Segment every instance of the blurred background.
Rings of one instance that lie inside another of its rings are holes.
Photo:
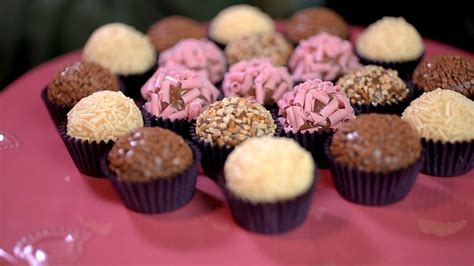
[[[209,21],[222,9],[230,5],[245,3],[257,6],[275,18],[282,19],[289,17],[294,11],[311,6],[326,6],[335,10],[345,18],[349,24],[365,26],[384,16],[402,16],[417,28],[424,37],[433,39],[474,52],[474,14],[467,1],[401,1],[299,0],[288,1],[280,0],[259,0],[247,1],[225,0],[61,0],[0,0],[0,31],[3,35],[0,39],[0,91],[22,74],[40,63],[59,55],[82,47],[93,30],[103,24],[118,21],[131,25],[144,32],[157,20],[165,16],[176,14],[184,15],[202,21]]]

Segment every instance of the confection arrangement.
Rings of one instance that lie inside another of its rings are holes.
[[[208,29],[195,20],[182,16],[166,17],[151,25],[146,34],[122,23],[107,24],[94,31],[84,45],[81,60],[60,69],[43,90],[41,96],[79,173],[109,180],[124,205],[135,212],[153,214],[176,211],[192,200],[200,171],[220,188],[235,222],[246,230],[263,234],[280,234],[294,229],[303,224],[311,210],[321,169],[329,168],[335,189],[342,198],[360,205],[381,206],[401,201],[411,192],[420,172],[437,177],[453,177],[462,175],[474,169],[474,61],[458,55],[440,55],[424,58],[425,48],[420,34],[405,18],[384,17],[370,25],[350,43],[350,28],[340,15],[328,8],[308,8],[297,12],[285,22],[285,29],[278,33],[274,20],[258,8],[247,5],[235,5],[222,10],[210,21]]]

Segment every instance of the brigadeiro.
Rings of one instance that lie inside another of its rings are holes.
[[[330,166],[334,184],[340,195],[351,202],[367,205],[384,205],[393,203],[401,200],[408,194],[415,182],[416,177],[423,163],[421,142],[414,128],[408,123],[402,120],[399,116],[383,114],[362,114],[355,119],[344,124],[334,135],[331,142],[327,142],[326,151],[330,159]]]
[[[181,16],[170,16],[162,19],[153,24],[148,30],[147,33],[156,51],[159,53],[173,46],[181,40],[191,38],[199,39],[207,37],[204,30],[203,26],[193,19]]]
[[[145,213],[161,213],[175,210],[183,206],[191,200],[194,194],[200,158],[200,153],[192,144],[188,144],[185,140],[171,131],[159,128],[138,128],[119,138],[110,151],[101,161],[104,174],[110,180],[125,206],[134,211]]]
[[[289,139],[270,137],[248,139],[237,147],[229,156],[225,163],[224,172],[225,177],[221,184],[229,204],[232,215],[238,224],[249,231],[265,234],[278,234],[290,231],[301,225],[306,219],[315,189],[318,173],[309,153],[302,148],[294,141]]]
[[[269,59],[263,58],[261,59],[254,59],[241,61],[231,66],[229,70],[225,75],[222,88],[225,96],[230,97],[238,96],[252,100],[266,107],[270,110],[274,109],[278,100],[288,91],[292,90],[293,86],[293,81],[286,67],[278,67],[273,65]]]
[[[354,55],[351,43],[336,36],[323,32],[309,38],[309,39],[301,41],[294,51],[288,63],[294,82],[302,82],[313,79],[319,79],[329,81],[336,81],[341,76],[360,67],[357,57]]]
[[[292,15],[287,22],[286,27],[286,34],[290,40],[297,44],[297,43],[321,32],[326,32],[344,39],[349,39],[349,29],[347,24],[341,16],[331,9],[322,7],[314,7],[312,8],[307,8],[299,11]]]
[[[461,94],[451,90],[435,89],[437,90],[425,93],[418,98],[411,102],[410,106],[403,112],[402,119],[408,122],[416,129],[424,148],[425,161],[422,169],[422,173],[435,176],[457,176],[465,174],[474,168],[474,102]]]
[[[373,65],[369,65],[345,75],[338,80],[337,83],[350,100],[352,106],[357,114],[366,113],[388,113],[400,115],[409,104],[411,99],[411,94],[410,90],[402,79],[398,75],[397,71]]]
[[[102,177],[102,173],[100,169],[100,159],[109,151],[116,140],[120,137],[128,133],[130,130],[144,126],[144,121],[139,109],[131,98],[124,96],[122,92],[106,91],[99,91],[80,100],[67,114],[67,123],[60,126],[59,129],[60,134],[78,170],[83,174],[95,177]]]
[[[345,96],[340,87],[334,85],[330,82],[325,82],[316,79],[310,80],[296,86],[293,90],[286,93],[278,102],[278,119],[283,128],[281,135],[286,137],[295,139],[300,145],[311,153],[315,162],[322,168],[328,167],[328,162],[324,150],[324,145],[330,136],[345,123],[355,118],[353,109],[349,103],[349,99]]]
[[[262,58],[268,58],[274,65],[281,66],[285,66],[293,50],[292,44],[288,42],[282,34],[275,32],[270,33],[256,33],[242,36],[229,42],[225,49],[225,53],[229,64],[233,64],[243,60]]]
[[[109,70],[120,78],[126,88],[125,94],[137,100],[140,95],[140,88],[153,73],[156,62],[156,53],[152,44],[147,36],[134,28],[130,26],[120,23],[110,23],[100,27],[93,32],[85,44],[82,55],[82,60],[96,63]]]
[[[234,148],[247,139],[254,137],[271,136],[275,135],[277,127],[270,112],[261,105],[253,101],[243,98],[234,97],[230,98],[225,98],[210,105],[199,115],[194,126],[191,126],[191,137],[193,141],[199,148],[203,156],[202,161],[202,167],[205,174],[212,179],[216,180],[221,177],[223,166],[228,155]]]
[[[439,88],[443,89],[452,90],[462,94],[469,98],[474,99],[474,64],[472,60],[460,56],[450,55],[440,55],[425,59],[418,65],[413,74],[412,82],[414,83],[418,94],[435,90]]]
[[[95,92],[103,90],[117,91],[121,90],[116,76],[106,69],[94,63],[79,61],[67,66],[56,74],[45,89],[41,93],[42,98],[47,107],[48,111],[56,126],[58,126],[66,121],[67,113],[78,101],[85,97],[90,95]]]
[[[389,17],[384,17],[370,25],[358,37],[356,41],[356,51],[360,59],[363,64],[373,64],[382,66],[386,68],[397,70],[400,76],[405,80],[409,78],[417,65],[420,61],[424,53],[424,45],[421,36],[416,29],[403,18]]]
[[[159,68],[156,72],[141,89],[142,96],[146,101],[143,107],[146,114],[151,118],[151,122],[153,126],[158,126],[169,129],[185,138],[189,138],[190,123],[210,104],[217,100],[219,92],[209,80],[196,72],[184,69],[179,69]]]
[[[225,46],[231,41],[245,35],[255,33],[268,33],[275,32],[275,26],[271,17],[256,7],[248,5],[234,5],[220,11],[215,18],[212,19],[209,26],[209,38],[223,46]]]
[[[221,81],[226,70],[226,62],[224,53],[213,43],[211,41],[204,39],[186,39],[179,42],[174,46],[162,52],[159,57],[159,67],[176,68],[183,68],[191,70],[201,74],[215,84]]]

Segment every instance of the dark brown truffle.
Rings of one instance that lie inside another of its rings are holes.
[[[109,168],[117,175],[119,179],[126,181],[141,182],[145,182],[161,178],[170,178],[185,171],[193,163],[193,154],[191,149],[184,139],[170,130],[155,127],[153,128],[141,128],[132,130],[130,133],[120,138],[114,145],[108,156],[109,163]]]
[[[302,40],[306,39],[321,32],[326,32],[344,39],[348,39],[349,33],[348,25],[341,16],[331,9],[327,8],[308,8],[297,12],[287,21],[286,30],[287,35],[293,42],[297,43]]]
[[[386,173],[408,167],[421,157],[421,142],[415,130],[406,122],[396,115],[370,114],[359,115],[355,120],[347,122],[335,133],[329,150],[336,160],[359,170],[372,173]]]
[[[110,71],[94,63],[80,61],[68,66],[56,74],[56,75],[48,85],[47,94],[49,100],[56,104],[72,108],[79,100],[92,94],[95,92],[104,90],[119,91],[120,88],[118,80]]]
[[[189,18],[181,16],[171,16],[160,20],[154,24],[149,28],[147,33],[156,51],[160,52],[170,48],[183,39],[194,38],[196,39],[205,38],[206,36],[204,29],[199,23]]]
[[[435,56],[424,60],[416,68],[413,75],[413,83],[420,89],[427,92],[432,91],[438,88],[452,90],[460,93],[468,97],[474,96],[474,64],[471,60],[458,56],[443,55],[445,56]]]

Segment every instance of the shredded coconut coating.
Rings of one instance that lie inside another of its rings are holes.
[[[360,67],[357,57],[354,55],[351,43],[338,37],[322,32],[306,40],[301,41],[293,53],[289,61],[289,67],[292,73],[294,81],[304,81],[310,79],[318,79],[332,81],[345,74]]]
[[[222,80],[226,67],[226,61],[224,53],[212,42],[206,39],[186,39],[180,41],[173,47],[162,52],[159,57],[159,63],[160,67],[175,68],[185,68],[196,72],[209,79],[212,83],[216,83]]]
[[[249,139],[237,147],[229,156],[224,166],[224,170],[227,188],[236,196],[249,201],[257,203],[270,203],[292,199],[299,196],[308,191],[313,183],[315,166],[311,154],[297,144],[294,140],[285,138],[266,137]]]
[[[72,137],[84,140],[93,141],[106,141],[111,140],[115,141],[120,137],[126,134],[130,131],[135,128],[143,127],[143,119],[140,111],[131,98],[126,97],[122,92],[104,91],[100,91],[80,100],[67,114],[67,134]]]
[[[232,65],[229,70],[225,75],[222,88],[225,96],[229,97],[238,96],[253,100],[260,104],[268,104],[275,103],[288,91],[293,90],[293,81],[286,67],[278,67],[273,65],[269,59],[265,58],[259,58],[261,59],[244,60]]]
[[[356,42],[356,48],[359,54],[371,60],[390,61],[408,61],[417,59],[424,52],[424,47],[421,36],[415,28],[401,17],[397,18],[393,17],[385,17],[372,24],[363,32],[360,35]]]
[[[84,47],[82,57],[84,61],[94,62],[108,69],[115,74],[122,75],[130,75],[141,74],[151,69],[156,62],[156,53],[154,48],[148,37],[134,28],[130,26],[120,23],[110,23],[102,26],[94,31]]]
[[[274,32],[275,30],[274,22],[270,16],[264,13],[259,9],[255,7],[247,5],[234,5],[223,10],[212,20],[209,26],[209,34],[212,39],[223,44],[226,44],[231,41],[244,35],[252,33],[269,32]]]
[[[450,90],[437,89],[430,92],[425,92],[423,95],[411,102],[410,106],[406,108],[402,115],[402,119],[410,123],[417,131],[420,137],[430,140],[446,142],[466,141],[470,141],[474,140],[474,102],[461,94]]]

